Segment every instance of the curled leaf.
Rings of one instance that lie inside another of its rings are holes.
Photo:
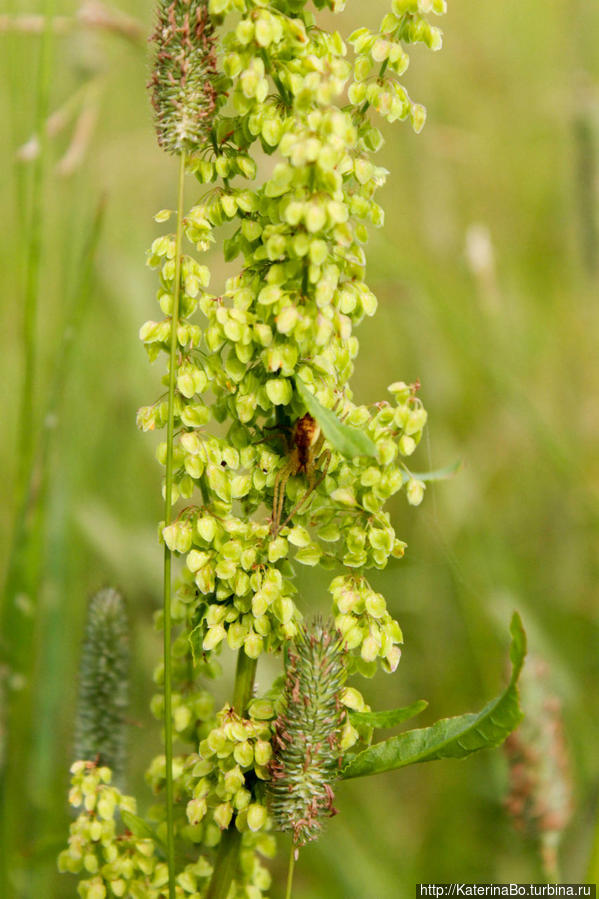
[[[318,423],[326,439],[332,447],[347,458],[363,455],[376,458],[377,454],[376,445],[365,433],[357,428],[347,425],[340,421],[332,411],[324,408],[300,378],[295,378],[295,384],[310,414]]]
[[[395,726],[418,715],[428,707],[428,702],[424,700],[420,700],[410,705],[392,710],[369,712],[358,712],[350,711],[350,717],[351,723],[357,725],[363,725],[374,728],[390,728]]]
[[[489,703],[479,712],[439,720],[431,727],[409,731],[373,745],[349,759],[341,775],[346,779],[380,773],[418,763],[445,758],[464,758],[476,751],[500,745],[519,723],[522,717],[517,684],[526,652],[526,637],[519,614],[514,613],[511,624],[511,637],[510,657],[512,664],[512,675],[505,691]]]

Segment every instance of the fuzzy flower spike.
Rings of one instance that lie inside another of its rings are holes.
[[[153,71],[150,81],[156,128],[159,145],[168,152],[175,154],[196,152],[208,143],[217,107],[218,93],[214,27],[208,11],[207,0],[162,0],[158,6],[156,27],[152,39],[156,48]]]
[[[318,837],[322,828],[321,818],[336,814],[332,785],[338,776],[341,756],[341,733],[346,714],[340,698],[346,675],[345,652],[341,636],[332,624],[317,622],[311,629],[301,628],[295,640],[296,653],[290,652],[287,668],[282,710],[276,722],[273,740],[274,754],[270,768],[272,780],[269,786],[271,810],[278,830],[293,832],[294,844],[299,847]]]

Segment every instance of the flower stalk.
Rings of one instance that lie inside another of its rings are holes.
[[[169,899],[175,898],[174,821],[173,751],[172,696],[172,621],[171,612],[172,590],[172,551],[165,542],[164,551],[164,591],[163,595],[164,635],[163,657],[164,663],[164,729],[166,772],[167,854],[169,874]],[[176,382],[180,294],[181,290],[181,255],[183,228],[184,188],[186,153],[182,152],[179,159],[177,206],[177,219],[175,243],[175,265],[169,362],[166,463],[165,486],[165,510],[164,514],[165,528],[170,525],[172,517],[174,421],[175,388]]]

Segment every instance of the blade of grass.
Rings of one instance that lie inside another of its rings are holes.
[[[16,509],[25,509],[32,470],[35,442],[34,413],[34,382],[37,347],[36,326],[42,247],[42,228],[44,217],[44,190],[47,145],[44,132],[44,123],[48,114],[53,52],[53,35],[52,22],[55,0],[45,0],[44,7],[45,25],[41,43],[37,77],[35,127],[40,143],[40,151],[33,165],[31,184],[31,200],[26,230],[19,244],[25,243],[25,285],[22,333],[24,368],[21,390],[17,442],[19,457],[17,463]],[[4,810],[0,856],[0,894],[10,896],[11,857],[22,833],[22,804],[17,785],[20,781],[18,774],[24,771],[21,756],[22,746],[18,738],[19,729],[15,727],[15,714],[18,722],[29,705],[31,685],[25,680],[20,695],[7,695],[7,732],[10,736],[0,780],[0,803]],[[24,601],[17,605],[18,596],[10,590],[11,585],[9,577],[3,599],[3,620],[15,614],[31,630],[33,619],[31,605],[35,598],[24,594]],[[12,629],[3,628],[3,634],[10,634],[10,648],[19,647]],[[8,670],[13,675],[20,675],[20,670],[13,667],[14,657],[12,652],[8,658]],[[23,522],[19,515],[16,524],[16,535]],[[30,643],[24,642],[21,651],[30,651]],[[18,200],[23,200],[21,186],[17,186]]]
[[[32,536],[32,547],[35,553],[34,566],[39,582],[41,571],[45,572],[44,585],[39,584],[40,606],[39,624],[36,628],[34,657],[38,660],[34,704],[35,735],[31,751],[29,807],[42,806],[38,814],[32,815],[28,830],[35,859],[38,847],[51,838],[54,822],[64,816],[64,805],[56,791],[48,788],[58,770],[62,736],[56,725],[60,712],[60,704],[67,691],[65,682],[66,668],[61,662],[61,655],[64,651],[64,634],[71,617],[68,603],[56,598],[64,596],[65,531],[64,492],[66,473],[55,480],[49,477],[54,471],[52,456],[63,397],[73,368],[73,352],[93,295],[94,265],[103,225],[106,205],[105,198],[101,198],[91,220],[79,260],[63,329],[63,336],[44,417],[37,465],[40,475],[39,507],[42,512],[38,532]],[[39,865],[33,865],[32,895],[42,895],[44,871]]]
[[[28,221],[25,260],[25,284],[23,330],[24,371],[21,395],[18,436],[19,460],[17,483],[18,495],[23,495],[27,488],[27,483],[33,459],[35,430],[33,426],[35,362],[37,352],[36,325],[39,290],[44,214],[44,185],[47,162],[46,158],[47,142],[45,122],[48,117],[53,50],[53,35],[52,20],[54,13],[54,0],[46,0],[44,9],[45,25],[42,37],[38,72],[36,112],[34,132],[39,143],[39,152],[33,163],[31,186],[31,198]]]
[[[48,745],[58,739],[55,727],[57,700],[63,689],[56,691],[55,674],[61,671],[61,665],[50,659],[63,639],[65,621],[53,628],[38,600],[46,551],[46,524],[50,487],[51,453],[63,395],[71,367],[73,351],[89,303],[93,277],[93,265],[104,218],[105,202],[101,200],[94,215],[82,253],[63,333],[63,340],[57,356],[53,380],[50,388],[39,442],[22,506],[18,511],[16,533],[8,566],[6,598],[20,596],[36,598],[35,615],[32,605],[7,602],[4,607],[4,634],[11,634],[12,666],[24,683],[24,690],[9,697],[10,738],[2,788],[6,812],[5,820],[11,820],[14,848],[32,845],[49,816],[34,814],[40,792],[34,784],[43,784],[42,772],[48,773],[48,766],[57,754],[48,750]],[[23,759],[24,747],[28,745],[34,711],[36,724],[31,763]],[[26,777],[26,771],[38,772],[38,777]],[[39,693],[34,695],[34,685],[38,685]],[[24,895],[38,895],[31,885],[32,892]],[[54,613],[60,616],[61,611],[55,608]]]

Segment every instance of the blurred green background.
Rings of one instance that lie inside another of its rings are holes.
[[[428,106],[429,124],[418,137],[405,124],[386,128],[381,161],[392,173],[381,199],[387,211],[386,228],[371,237],[368,278],[381,303],[378,315],[360,329],[361,353],[353,385],[359,402],[379,400],[392,380],[420,381],[431,424],[414,468],[438,467],[461,458],[463,468],[453,480],[428,489],[422,508],[411,510],[400,496],[393,509],[398,534],[410,544],[406,558],[373,579],[404,628],[406,644],[399,672],[367,682],[367,697],[378,709],[429,698],[422,723],[481,707],[503,683],[509,614],[519,608],[534,652],[548,662],[550,689],[561,698],[572,773],[573,815],[562,844],[563,881],[584,880],[591,851],[599,794],[599,646],[598,607],[599,440],[599,6],[591,0],[450,0],[442,54],[415,49],[405,81],[412,96]],[[141,22],[141,37],[63,22],[47,48],[48,108],[75,116],[44,148],[43,163],[14,159],[32,154],[42,36],[13,31],[10,18],[0,13],[1,217],[0,386],[2,401],[0,541],[5,593],[2,647],[18,670],[3,666],[3,705],[15,700],[20,710],[17,751],[20,799],[3,832],[20,846],[6,897],[73,897],[76,881],[56,874],[55,856],[66,839],[69,817],[66,801],[79,653],[86,599],[101,586],[116,585],[127,597],[132,627],[132,697],[128,786],[143,807],[149,800],[143,770],[159,747],[159,730],[148,714],[152,668],[161,649],[151,616],[160,603],[161,557],[155,530],[162,513],[154,439],[135,430],[135,409],[158,396],[159,370],[150,367],[136,334],[142,321],[154,315],[154,276],[144,266],[144,251],[158,231],[153,212],[174,204],[175,166],[156,146],[145,88],[148,72],[145,37],[153,22],[150,3],[122,0],[121,11]],[[505,758],[499,750],[461,762],[434,763],[340,787],[337,816],[321,841],[302,852],[294,896],[318,899],[409,897],[418,881],[539,881],[542,875],[535,843],[516,834],[503,807],[508,781]],[[41,247],[33,399],[26,435],[17,431],[24,364],[22,332],[31,236],[38,228]],[[353,0],[339,23],[345,35],[358,24],[377,25],[388,2]],[[24,445],[35,447],[33,490],[19,527],[20,460]],[[10,0],[6,15],[51,12],[71,18],[78,9],[63,0],[46,0],[46,7]],[[304,576],[304,590],[318,602],[325,584]],[[93,221],[101,201],[106,205],[96,247]],[[225,271],[216,252],[210,258],[217,286]],[[187,201],[200,193],[189,179]]]

